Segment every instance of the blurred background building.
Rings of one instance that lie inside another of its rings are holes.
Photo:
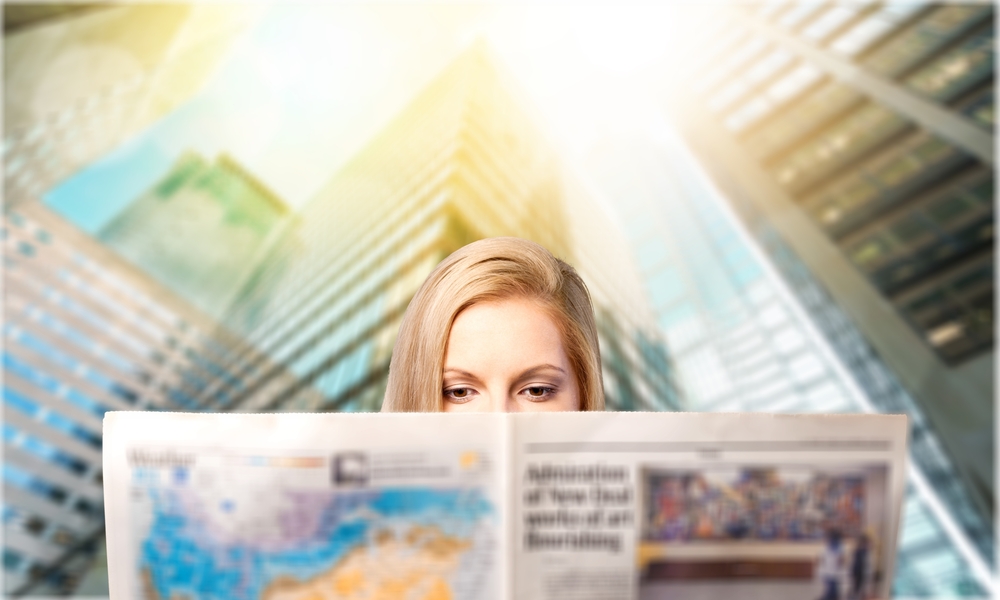
[[[194,153],[182,156],[164,178],[148,192],[133,202],[98,233],[98,239],[209,315],[219,318],[252,268],[258,252],[289,211],[285,203],[232,159],[223,155],[210,164]]]
[[[181,105],[201,88],[221,64],[236,36],[252,24],[259,11],[217,4],[147,4],[57,3],[3,4],[4,35],[4,203],[9,208],[38,197],[66,177],[95,160]]]
[[[379,410],[384,392],[391,352],[400,320],[412,295],[437,263],[456,249],[480,238],[513,235],[535,240],[577,267],[590,286],[598,314],[608,404],[620,410],[676,410],[681,406],[669,360],[621,234],[610,214],[566,175],[535,129],[483,45],[477,44],[457,59],[312,199],[274,242],[224,319],[228,326],[300,377],[292,385],[276,382],[269,371],[255,367],[247,374],[248,390],[229,404],[235,410]]]
[[[969,499],[952,497],[965,489],[947,477],[953,467],[919,407],[905,396],[906,407],[883,406],[866,394],[826,337],[800,305],[788,285],[754,243],[701,168],[678,139],[660,145],[641,138],[605,138],[586,163],[598,187],[617,199],[642,275],[667,342],[688,410],[751,412],[906,412],[911,424],[911,459],[916,463],[909,475],[903,528],[899,546],[895,594],[906,597],[987,596],[990,573],[988,558],[993,546],[985,521],[957,522],[954,501],[963,502],[968,515]],[[961,532],[961,525],[981,527]]]
[[[439,260],[471,240],[509,234],[536,240],[578,268],[595,296],[608,403],[619,410],[881,411],[910,415],[912,458],[894,593],[906,597],[990,597],[994,591],[994,120],[994,7],[990,4],[776,2],[668,10],[646,21],[660,40],[660,24],[694,32],[642,77],[657,114],[669,117],[676,133],[604,134],[586,149],[551,143],[553,114],[536,112],[529,63],[541,64],[542,79],[559,79],[537,47],[509,74],[501,58],[454,22],[431,35],[460,41],[431,60],[420,92],[403,94],[393,116],[373,124],[363,145],[344,142],[346,163],[306,147],[283,164],[292,181],[318,169],[325,184],[301,198],[278,192],[275,173],[243,158],[244,145],[266,139],[271,104],[236,85],[216,115],[264,105],[240,126],[209,127],[183,111],[208,95],[218,103],[249,55],[278,65],[248,76],[298,93],[288,73],[319,81],[340,64],[380,73],[389,51],[408,52],[406,43],[352,52],[349,32],[307,12],[316,56],[281,49],[295,41],[265,26],[288,19],[278,6],[46,4],[4,4],[4,594],[106,596],[100,475],[100,417],[105,410],[378,410],[397,325],[413,292]],[[472,9],[477,36],[488,17],[531,25],[530,7]],[[400,89],[360,77],[358,89],[335,83],[330,98],[365,98],[361,83],[389,97]],[[317,139],[327,96],[315,107],[291,104]],[[102,221],[99,199],[127,189],[130,203]],[[191,143],[156,146],[181,124],[196,135]],[[558,13],[541,35],[547,44],[573,19]],[[227,127],[241,130],[216,152],[202,138],[225,134]],[[390,35],[401,40],[420,28],[406,18]],[[583,104],[585,92],[570,90],[561,107]],[[517,40],[497,24],[494,48]],[[415,7],[371,10],[383,20]]]
[[[4,298],[3,315],[3,518],[4,594],[61,595],[77,590],[94,557],[103,552],[104,521],[101,449],[102,417],[106,410],[214,410],[218,407],[199,404],[195,392],[211,380],[222,390],[237,391],[243,383],[228,370],[234,355],[251,355],[239,337],[225,333],[215,321],[36,201],[3,215]],[[97,579],[95,593],[107,595],[106,573]]]
[[[803,4],[732,7],[725,16],[711,18],[716,50],[704,49],[692,95],[675,99],[676,122],[691,148],[854,375],[855,380],[880,411],[914,414],[913,454],[987,564],[993,563],[994,481],[993,383],[994,180],[993,119],[994,9],[989,4],[907,5],[844,6]],[[926,439],[932,430],[941,444]]]

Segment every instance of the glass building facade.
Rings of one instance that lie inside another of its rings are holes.
[[[670,361],[646,303],[621,233],[608,225],[609,216],[560,166],[514,96],[516,88],[496,67],[484,45],[468,49],[364,148],[287,224],[229,310],[225,322],[257,349],[298,376],[294,382],[275,379],[273,371],[251,364],[245,375],[248,389],[225,405],[232,410],[378,410],[384,393],[390,356],[400,320],[412,295],[437,263],[460,246],[484,237],[515,235],[537,241],[576,267],[589,285],[598,313],[608,404],[618,409],[676,409],[681,405]]]
[[[102,414],[108,410],[379,410],[396,330],[409,299],[432,268],[450,252],[478,238],[508,234],[535,239],[575,266],[587,282],[595,302],[609,405],[621,409],[676,410],[682,403],[670,361],[621,232],[614,225],[614,217],[558,163],[514,97],[516,86],[497,70],[484,47],[476,46],[458,59],[341,171],[305,208],[282,219],[257,238],[262,259],[247,275],[221,324],[149,276],[156,265],[137,259],[142,270],[36,202],[24,202],[5,214],[4,388],[4,538],[5,594],[34,596],[82,591],[106,594],[100,459]],[[229,165],[208,165],[190,156],[107,229],[116,238],[164,253],[158,260],[183,258],[190,248],[141,236],[171,207],[146,205],[164,198],[213,205],[190,190],[227,184],[259,193],[251,177]],[[274,209],[273,198],[260,192],[255,200]],[[209,210],[215,222],[227,218]]]
[[[882,410],[870,400],[786,284],[741,225],[679,139],[658,145],[648,139],[623,138],[603,140],[599,149],[588,158],[588,170],[601,190],[616,198],[660,324],[663,328],[689,410],[808,413],[817,412],[870,412]],[[948,464],[917,406],[911,403],[906,411],[920,440],[912,447],[914,464],[905,500],[894,593],[903,597],[985,597],[991,592],[988,566],[945,506],[947,500],[922,469],[928,461],[920,454],[933,453],[933,465]]]
[[[58,596],[75,590],[103,546],[104,519],[101,451],[102,417],[107,410],[212,410],[213,406],[199,404],[195,392],[211,379],[233,394],[242,384],[226,367],[242,348],[240,340],[79,230],[36,202],[5,214],[3,222],[4,297],[3,314],[3,525],[4,595]],[[107,583],[98,574],[95,593],[106,595]]]
[[[231,158],[221,155],[211,163],[196,154],[188,153],[179,158],[171,170],[146,193],[131,203],[98,233],[97,238],[207,314],[218,317],[254,265],[255,255],[289,212],[285,203]]]
[[[204,85],[232,47],[233,41],[259,17],[259,10],[245,5],[143,4],[6,3],[2,8],[4,24],[4,203],[8,208],[32,201],[72,174],[99,158],[185,102]]]
[[[939,525],[948,530],[961,556],[930,552],[908,564],[929,566],[920,586],[905,580],[918,571],[903,566],[897,585],[900,593],[991,594],[991,589],[962,584],[966,568],[989,586],[994,555],[994,301],[993,6],[989,4],[770,4],[734,6],[708,13],[692,55],[690,89],[674,99],[670,110],[687,146],[773,265],[873,410],[910,414],[912,426],[911,448],[914,465],[938,499],[927,505],[947,508]]]

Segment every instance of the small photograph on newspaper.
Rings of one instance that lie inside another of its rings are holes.
[[[880,564],[882,544],[892,544],[887,464],[754,464],[707,465],[696,468],[650,464],[640,467],[641,535],[636,555],[639,563],[639,599],[646,600],[735,597],[786,600],[813,600],[818,597],[863,599],[875,597],[881,587],[885,565]]]
[[[389,451],[351,450],[330,452],[212,449],[200,450],[134,447],[129,450],[132,551],[138,573],[133,598],[159,599],[196,598],[247,598],[267,600],[301,600],[332,597],[488,598],[497,582],[489,580],[499,558],[500,522],[495,496],[485,485],[495,467],[489,454],[469,448]]]

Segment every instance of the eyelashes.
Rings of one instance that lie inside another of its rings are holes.
[[[471,400],[472,397],[478,393],[474,390],[467,387],[460,387],[458,388],[447,389],[443,391],[444,398],[456,404],[463,404]]]
[[[523,388],[517,393],[532,402],[539,402],[547,400],[554,396],[557,392],[557,388],[551,386],[541,385],[536,385]],[[474,389],[469,387],[456,387],[443,390],[442,394],[445,399],[456,404],[465,404],[480,393]]]
[[[548,399],[556,393],[556,389],[548,386],[530,386],[518,393],[524,395],[530,400],[536,402]]]

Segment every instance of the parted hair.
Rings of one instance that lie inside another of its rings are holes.
[[[391,359],[387,389],[382,406],[382,412],[435,412],[443,410],[443,361],[452,324],[461,311],[479,302],[518,298],[534,299],[553,318],[562,335],[564,348],[577,379],[581,410],[604,410],[604,397],[597,329],[590,295],[584,282],[573,267],[555,257],[540,244],[513,237],[499,237],[480,240],[462,247],[443,260],[430,274],[411,300],[402,320]]]

